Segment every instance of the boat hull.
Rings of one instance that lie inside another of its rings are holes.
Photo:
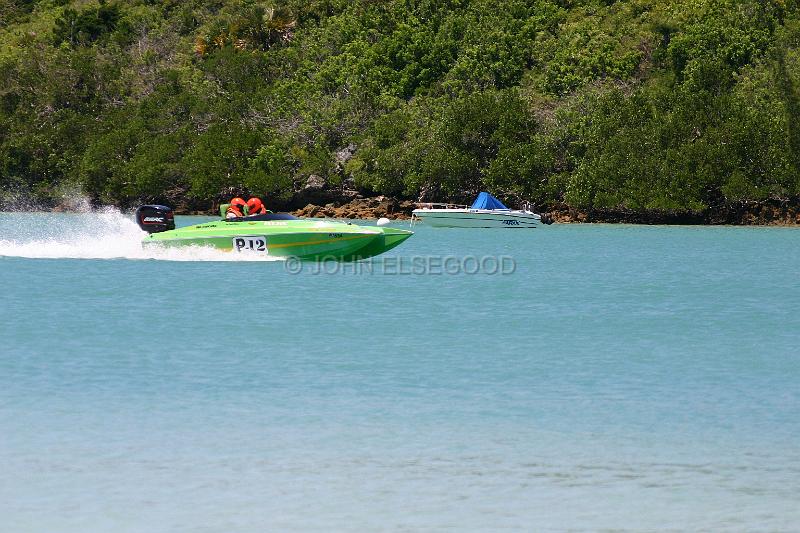
[[[211,247],[225,251],[254,253],[278,257],[294,257],[306,260],[338,260],[349,261],[370,258],[396,247],[412,235],[410,231],[387,227],[366,227],[343,222],[299,220],[240,222],[218,221],[152,234],[143,240],[143,246],[178,247],[194,246]]]
[[[541,223],[541,217],[533,212],[518,210],[492,210],[470,209],[424,209],[414,209],[413,214],[416,219],[430,226],[439,227],[486,228],[534,228]]]

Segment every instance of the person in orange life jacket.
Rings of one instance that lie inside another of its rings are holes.
[[[247,202],[247,209],[248,215],[255,215],[266,214],[267,211],[260,199],[256,197],[251,197]]]
[[[245,216],[248,214],[247,209],[247,205],[242,198],[237,197],[237,198],[232,199],[226,211],[225,217],[226,219],[237,218]]]

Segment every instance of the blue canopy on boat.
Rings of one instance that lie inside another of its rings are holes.
[[[504,204],[487,192],[480,192],[478,196],[470,208],[474,209],[508,209]]]

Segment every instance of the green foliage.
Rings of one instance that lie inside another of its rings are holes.
[[[257,149],[255,155],[251,158],[249,171],[244,181],[244,186],[249,190],[265,198],[272,198],[277,197],[283,200],[288,200],[292,191],[292,180],[293,162],[290,156],[291,148],[287,143],[283,143],[279,140],[274,140]]]
[[[245,1],[234,2],[222,9],[219,15],[210,21],[204,32],[197,37],[195,49],[200,56],[214,50],[230,47],[240,51],[255,50],[266,50],[289,35],[295,23],[287,9],[283,8],[268,7],[262,4]]]
[[[100,0],[100,6],[79,11],[67,7],[56,21],[53,33],[53,39],[55,46],[65,42],[71,45],[86,44],[94,42],[115,30],[120,18],[120,7],[116,4],[107,4],[105,0]]]
[[[329,185],[440,200],[464,200],[486,188],[510,201],[566,202],[579,207],[686,210],[732,202],[800,196],[800,16],[795,3],[778,0],[635,0],[626,1],[564,0],[312,0],[215,0],[49,1],[0,0],[0,191],[26,190],[43,199],[72,183],[101,201],[126,205],[145,200],[208,204],[232,186],[287,201],[311,174],[321,176]]]

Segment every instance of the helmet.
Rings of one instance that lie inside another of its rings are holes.
[[[263,204],[260,199],[256,197],[252,197],[247,201],[248,211],[251,213],[257,213],[263,209]]]
[[[246,204],[242,198],[237,197],[232,199],[226,210],[226,218],[236,218],[241,217],[246,215]]]

